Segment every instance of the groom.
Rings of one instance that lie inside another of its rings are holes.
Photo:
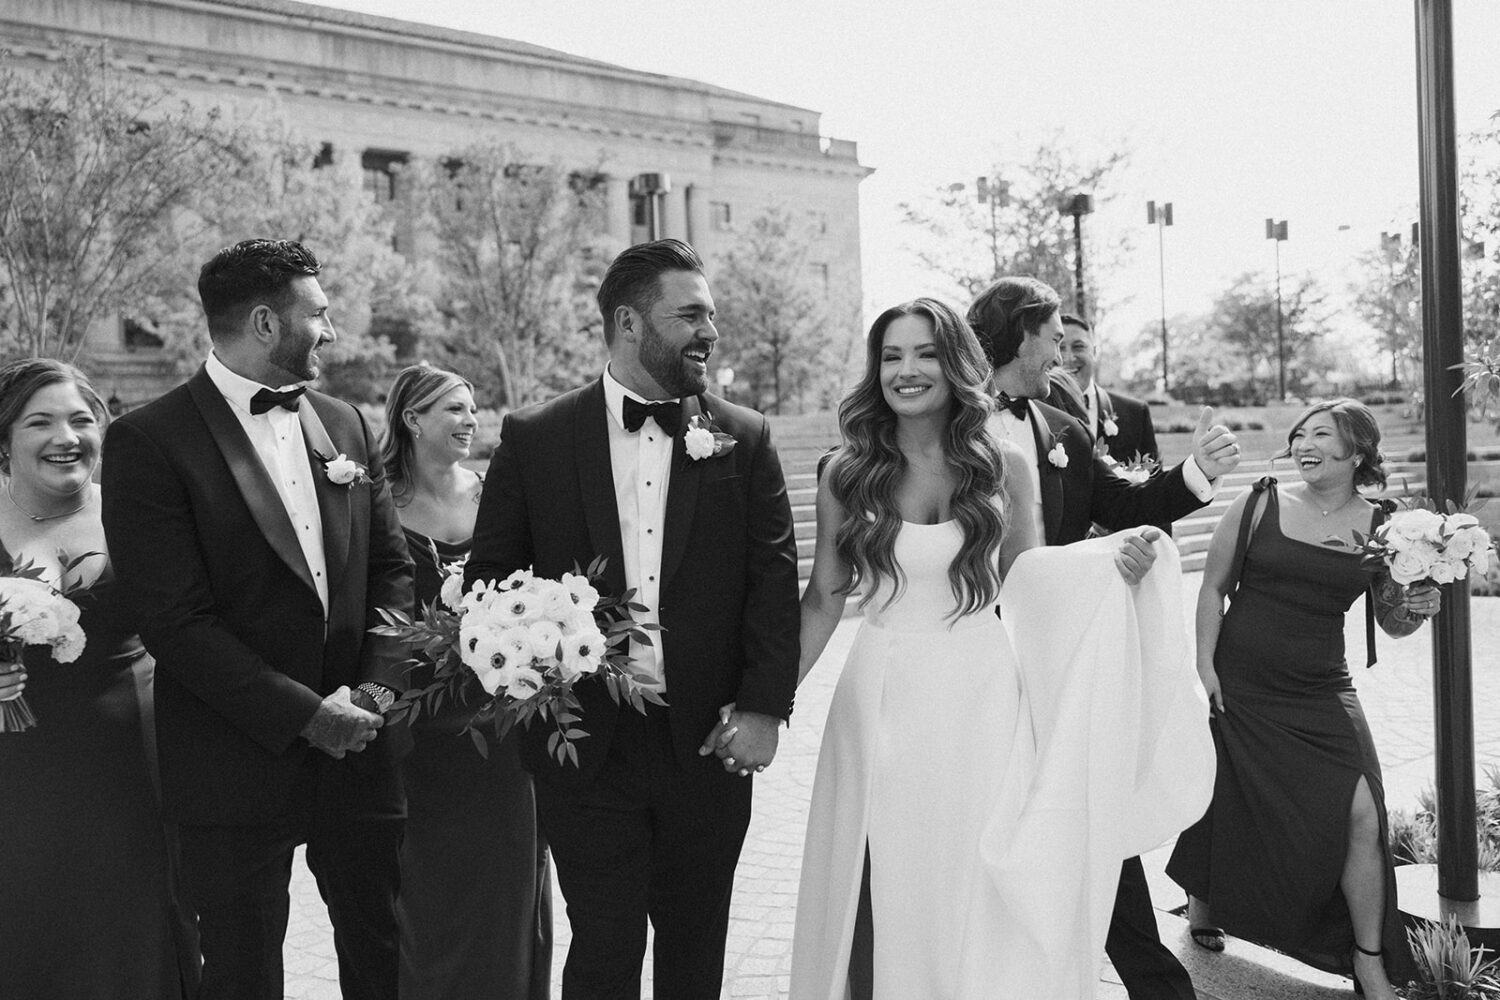
[[[607,591],[635,590],[636,618],[663,626],[633,652],[668,705],[641,713],[614,704],[600,681],[584,681],[575,688],[583,707],[577,763],[558,763],[546,744],[552,726],[538,721],[520,735],[522,759],[535,778],[539,819],[554,856],[573,936],[563,975],[563,1000],[638,998],[648,919],[654,928],[654,996],[661,1000],[698,1000],[720,995],[733,875],[751,811],[751,775],[770,763],[796,687],[799,619],[795,541],[781,469],[764,416],[706,393],[708,362],[719,336],[702,262],[690,246],[671,239],[633,246],[613,260],[598,293],[609,362],[601,378],[546,403],[508,414],[486,481],[465,581],[500,580],[519,568],[553,579],[602,555]],[[725,704],[735,703],[729,725],[737,731],[724,762],[697,752]],[[714,430],[712,450],[686,447],[689,427]]]
[[[189,382],[111,424],[104,448],[103,519],[114,568],[146,647],[156,660],[155,707],[164,811],[180,840],[183,896],[197,916],[203,960],[202,999],[279,1000],[293,848],[303,843],[334,928],[341,986],[345,1000],[392,1000],[396,995],[395,895],[404,804],[386,742],[374,738],[400,681],[401,647],[368,634],[378,608],[411,608],[413,572],[370,430],[355,408],[303,386],[318,375],[318,350],[336,339],[313,253],[291,241],[250,240],[221,251],[202,268],[198,286],[214,350]]]
[[[1217,479],[1236,468],[1240,447],[1224,425],[1211,425],[1212,410],[1205,409],[1195,432],[1192,455],[1180,465],[1140,483],[1131,483],[1113,473],[1093,452],[1091,436],[1074,417],[1041,401],[1050,389],[1049,371],[1059,363],[1059,348],[1064,336],[1058,293],[1042,282],[1025,276],[1000,278],[973,301],[967,315],[994,368],[993,384],[1002,406],[998,427],[1028,456],[1038,500],[1031,515],[1045,544],[1060,545],[1085,539],[1094,521],[1114,530],[1170,522],[1202,506],[1215,495]],[[1160,940],[1143,867],[1138,857],[1124,861],[1105,949],[1133,1000],[1191,1000],[1195,994],[1186,970]]]

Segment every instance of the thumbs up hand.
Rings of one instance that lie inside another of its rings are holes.
[[[1214,413],[1213,407],[1204,407],[1197,422],[1193,438],[1193,456],[1202,472],[1211,480],[1234,470],[1240,461],[1240,450],[1236,436],[1222,423],[1213,423]]]

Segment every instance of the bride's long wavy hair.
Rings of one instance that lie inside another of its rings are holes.
[[[932,298],[921,298],[889,308],[874,321],[867,339],[866,369],[860,381],[840,402],[839,419],[843,442],[828,485],[846,514],[835,535],[837,551],[851,571],[839,593],[850,594],[863,586],[862,609],[885,578],[895,582],[887,604],[905,589],[906,579],[894,556],[894,543],[902,523],[894,492],[908,465],[897,444],[897,416],[886,402],[881,381],[881,358],[887,329],[900,316],[919,316],[931,322],[939,366],[950,387],[952,402],[944,443],[945,457],[959,472],[959,482],[950,502],[953,515],[962,531],[963,542],[947,573],[956,602],[954,618],[975,612],[996,602],[1000,584],[995,558],[1004,529],[1004,514],[995,502],[1003,477],[1001,453],[985,427],[994,407],[987,389],[990,371],[978,339],[966,321],[949,306]]]

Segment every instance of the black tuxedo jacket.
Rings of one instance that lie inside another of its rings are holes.
[[[666,505],[658,608],[673,745],[680,764],[691,772],[724,772],[716,757],[698,757],[697,749],[715,723],[719,706],[735,701],[739,709],[788,719],[796,683],[799,639],[797,562],[792,520],[781,468],[764,416],[708,394],[683,400],[683,423],[703,412],[738,442],[730,453],[696,461],[687,457],[681,432],[675,439]],[[625,590],[623,551],[613,477],[602,379],[547,402],[508,414],[486,480],[465,580],[501,579],[522,567],[552,579],[604,555],[606,586],[613,595]],[[619,712],[600,680],[583,680],[576,687],[588,736],[576,742],[580,765],[557,764],[544,745],[552,727],[538,718],[521,737],[522,760],[540,780],[586,785],[608,753]]]
[[[320,507],[330,605],[327,619],[283,502],[228,403],[202,368],[186,384],[113,422],[106,438],[102,480],[104,526],[115,571],[149,652],[156,658],[155,705],[164,808],[169,820],[198,824],[253,825],[287,818],[304,805],[293,797],[309,753],[318,761],[318,795],[333,797],[355,815],[401,815],[403,806],[387,744],[380,735],[364,752],[335,761],[298,736],[324,696],[338,687],[375,679],[399,691],[406,650],[399,643],[367,634],[379,607],[407,610],[412,606],[412,568],[371,432],[356,409],[321,393],[308,391],[299,411]],[[367,468],[371,484],[332,484],[313,452],[343,454]]]
[[[1033,399],[1033,418],[1039,413],[1043,420],[1030,420],[1037,447],[1046,544],[1067,544],[1087,537],[1091,524],[1096,522],[1112,530],[1152,524],[1166,524],[1205,505],[1184,484],[1181,464],[1142,483],[1132,483],[1116,475],[1093,452],[1091,439],[1081,422],[1054,406]],[[1060,442],[1068,459],[1065,467],[1059,467],[1047,457]]]
[[[1160,454],[1156,442],[1154,428],[1148,405],[1143,401],[1107,390],[1102,390],[1107,397],[1113,410],[1117,429],[1116,436],[1105,438],[1109,453],[1117,462],[1128,463],[1139,454],[1160,459]],[[1096,428],[1096,436],[1103,434],[1103,415],[1101,406],[1100,419]]]

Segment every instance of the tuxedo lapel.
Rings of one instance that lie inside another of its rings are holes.
[[[574,411],[574,436],[578,478],[585,519],[593,552],[606,558],[605,578],[615,596],[624,592],[626,584],[622,542],[617,501],[613,479],[604,391],[602,380],[597,380],[582,394]]]
[[[258,527],[270,546],[308,588],[316,593],[316,587],[282,500],[239,421],[204,369],[200,369],[188,382],[188,389],[228,467],[232,476]]]
[[[701,414],[701,396],[683,398],[681,424],[673,441],[670,477],[664,515],[661,579],[663,587],[671,580],[685,553],[696,506],[701,476],[701,462],[688,459],[685,447],[685,431],[691,419]]]
[[[1030,423],[1035,441],[1044,518],[1044,531],[1046,544],[1053,544],[1062,525],[1064,496],[1061,469],[1053,465],[1048,456],[1053,443],[1054,434],[1045,416],[1035,404],[1030,404]]]
[[[363,487],[355,484],[341,485],[333,483],[327,474],[326,462],[339,454],[315,408],[312,398],[308,396],[297,410],[319,504],[325,561],[330,596],[339,591],[347,564],[351,533],[350,490]]]

